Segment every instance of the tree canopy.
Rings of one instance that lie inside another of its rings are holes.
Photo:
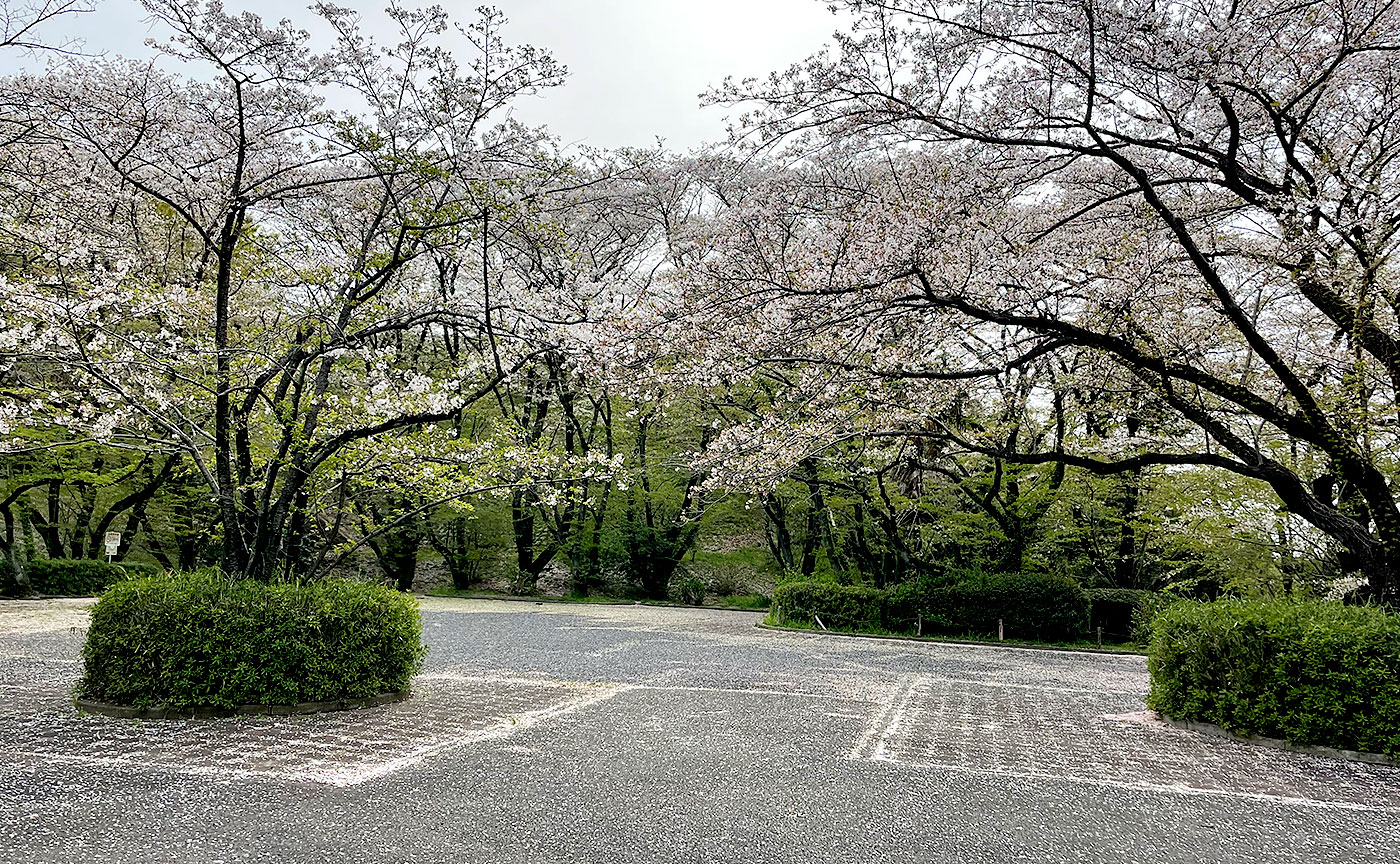
[[[503,15],[487,8],[466,28],[470,57],[443,47],[452,22],[442,9],[390,8],[394,34],[367,34],[349,10],[317,6],[325,38],[193,0],[143,0],[163,31],[157,62],[79,57],[5,81],[0,140],[0,506],[11,560],[37,537],[49,557],[94,555],[98,537],[118,522],[148,535],[140,549],[168,561],[216,558],[225,569],[262,579],[315,577],[367,549],[403,584],[429,547],[454,574],[472,572],[483,525],[509,549],[502,559],[530,585],[561,561],[582,592],[610,566],[651,594],[665,595],[683,559],[724,533],[762,553],[771,572],[883,584],[951,567],[1061,570],[1085,583],[1148,588],[1176,580],[1363,587],[1374,598],[1400,594],[1400,509],[1394,493],[1400,397],[1400,292],[1394,264],[1400,197],[1400,12],[1389,2],[1276,3],[841,2],[853,23],[831,50],[765,78],[722,83],[706,99],[742,110],[731,141],[692,153],[571,149],[509,117],[515,99],[565,82],[565,71],[544,49],[510,44]],[[70,8],[7,6],[8,34],[26,46],[26,24]],[[218,528],[202,546],[183,527],[204,520]]]

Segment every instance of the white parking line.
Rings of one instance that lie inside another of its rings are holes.
[[[923,676],[914,678],[907,677],[890,688],[889,696],[877,704],[878,710],[871,716],[868,724],[847,758],[854,760],[865,760],[873,758],[874,753],[882,747],[890,732],[890,727],[898,713],[896,705],[907,706],[911,693],[921,680]]]
[[[1224,797],[1331,810],[1400,813],[1400,807],[1380,806],[1350,802],[1328,801],[1304,797],[1249,792],[1237,790],[1205,789],[1182,784],[1158,784],[1146,782],[1119,781],[1110,779],[1044,772],[1027,772],[985,768],[929,761],[905,761],[886,755],[877,755],[868,760],[907,767],[939,769],[970,775],[1002,777],[1013,779],[1042,780],[1080,784],[1117,789],[1174,794],[1197,797]]]
[[[584,693],[575,698],[502,720],[491,726],[435,742],[402,756],[366,767],[338,769],[328,772],[322,782],[338,786],[352,786],[395,773],[418,764],[427,758],[459,747],[505,737],[547,721],[607,700],[632,688],[628,685],[605,685]]]
[[[968,682],[932,676],[905,678],[873,711],[847,759],[919,769],[935,769],[980,776],[1086,784],[1097,787],[1190,796],[1238,799],[1333,810],[1400,813],[1400,806],[1383,803],[1385,796],[1369,794],[1355,779],[1343,774],[1339,785],[1315,782],[1308,771],[1283,757],[1271,767],[1249,762],[1239,776],[1222,774],[1210,760],[1228,758],[1225,753],[1196,752],[1201,743],[1189,735],[1189,760],[1201,760],[1206,773],[1198,784],[1189,777],[1177,779],[1181,763],[1168,746],[1183,734],[1166,724],[1148,721],[1146,712],[1096,715],[1097,720],[1161,730],[1172,739],[1156,743],[1131,737],[1124,739],[1092,728],[1092,719],[1070,713],[1024,717],[1032,727],[1002,726],[995,711],[1017,707],[992,700],[968,713],[966,684],[973,683],[992,690],[1003,686],[993,682]],[[961,697],[952,717],[939,716],[937,686],[952,684]],[[1134,748],[1147,763],[1103,761],[1101,754],[1112,753],[1115,747]],[[1124,774],[1135,771],[1149,774],[1141,780]],[[1094,745],[1106,749],[1091,752]]]

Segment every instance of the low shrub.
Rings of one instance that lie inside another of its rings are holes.
[[[1163,592],[1152,592],[1139,603],[1132,616],[1130,631],[1130,641],[1140,645],[1145,645],[1151,640],[1151,624],[1156,615],[1166,608],[1178,602],[1193,602],[1181,600]]]
[[[951,579],[923,574],[891,586],[887,591],[885,625],[893,630],[915,630],[919,619],[929,617],[929,597],[937,590],[952,584]]]
[[[178,711],[229,709],[241,705],[277,705],[362,698],[405,689],[422,661],[421,623],[415,599],[384,586],[332,579],[308,584],[270,584],[231,580],[215,572],[128,579],[113,584],[95,605],[83,653],[84,670],[77,694],[83,699],[142,708],[165,707]]]
[[[675,597],[680,603],[693,606],[700,606],[704,604],[707,594],[707,588],[703,581],[693,574],[683,573],[676,576],[673,592]]]
[[[1091,606],[1090,629],[1102,628],[1104,635],[1120,641],[1133,639],[1135,631],[1134,623],[1140,609],[1150,604],[1155,596],[1154,592],[1142,589],[1096,588],[1087,590]]]
[[[1069,641],[1083,637],[1089,626],[1090,605],[1088,596],[1078,584],[1066,578],[1029,574],[973,575],[956,581],[920,580],[899,585],[891,594],[891,622],[908,627],[907,617],[922,616],[925,631],[949,634],[989,636],[998,633],[998,622],[1002,623],[1006,637],[1047,641]]]
[[[1210,723],[1241,734],[1280,738],[1297,743],[1383,753],[1400,758],[1400,618],[1373,607],[1353,607],[1325,601],[1225,600],[1209,603],[1176,603],[1163,610],[1152,620],[1148,662],[1151,679],[1149,706],[1170,717]]]
[[[827,628],[846,630],[871,630],[882,628],[886,592],[869,586],[842,585],[832,582],[791,582],[777,586],[774,591],[773,604],[780,609],[784,621],[812,622],[817,616]]]
[[[750,586],[763,581],[753,569],[744,564],[722,560],[715,561],[703,561],[697,564],[689,564],[687,569],[705,583],[708,593],[720,596],[741,595],[752,592]]]
[[[764,609],[769,607],[771,599],[760,593],[750,594],[732,594],[722,595],[715,598],[715,605],[724,607],[748,609]]]
[[[38,558],[30,562],[26,570],[33,591],[41,594],[68,596],[89,596],[99,594],[116,582],[131,576],[152,575],[160,571],[155,565],[118,562],[109,563],[105,561],[92,559],[54,559]]]
[[[506,569],[505,580],[507,593],[513,596],[531,596],[539,594],[538,577],[513,564]]]

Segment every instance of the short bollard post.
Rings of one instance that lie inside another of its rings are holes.
[[[998,619],[998,641],[1004,641],[1004,624],[1003,619]]]
[[[916,617],[916,636],[922,636],[922,618],[920,613]]]
[[[1096,637],[1097,647],[1102,647],[1103,627],[1099,626],[1096,631]]]

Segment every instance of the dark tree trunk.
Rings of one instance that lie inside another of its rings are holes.
[[[792,571],[794,563],[791,536],[787,526],[785,509],[781,498],[777,492],[768,492],[761,495],[761,504],[765,519],[765,538],[781,574],[786,574]]]
[[[1119,497],[1119,526],[1114,565],[1114,583],[1115,587],[1130,588],[1139,587],[1137,560],[1137,537],[1135,520],[1140,500],[1142,474],[1141,470],[1127,473],[1123,480],[1123,485]]]

